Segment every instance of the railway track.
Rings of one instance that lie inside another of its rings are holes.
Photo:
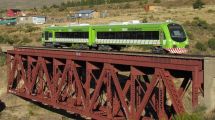
[[[26,46],[17,46],[13,48],[18,50],[25,49],[39,50],[43,50],[60,51],[68,51],[75,52],[79,53],[77,52],[88,53],[93,53],[110,54],[119,55],[136,56],[156,57],[171,58],[177,58],[184,59],[182,58],[197,59],[205,59],[203,58],[208,57],[215,58],[215,56],[209,55],[201,55],[185,54],[155,54],[147,52],[135,52],[131,51],[133,52],[123,51],[107,51],[91,50],[82,50],[67,48],[52,48],[42,47]]]

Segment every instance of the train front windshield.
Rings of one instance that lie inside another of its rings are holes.
[[[173,24],[169,24],[168,26],[170,33],[170,35],[172,39],[173,40],[177,42],[184,42],[186,39],[186,35],[182,27],[183,26],[181,26],[177,24],[171,23]]]

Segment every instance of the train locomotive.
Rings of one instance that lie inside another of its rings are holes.
[[[69,47],[72,45],[77,44],[81,46],[83,45],[88,46],[89,49],[110,50],[120,50],[122,47],[134,45],[141,46],[152,46],[152,53],[161,53],[166,52],[174,54],[180,54],[187,53],[189,45],[189,40],[186,33],[181,25],[173,22],[163,22],[161,23],[137,23],[115,24],[99,25],[79,24],[67,26],[52,26],[45,28],[42,34],[42,42],[44,46],[50,47]]]

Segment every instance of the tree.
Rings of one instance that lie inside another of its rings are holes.
[[[204,3],[200,0],[196,0],[193,4],[193,8],[196,9],[200,9],[204,7],[205,3]]]

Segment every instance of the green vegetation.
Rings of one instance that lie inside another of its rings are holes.
[[[200,0],[196,0],[193,4],[193,8],[196,9],[200,9],[204,7],[205,3],[204,3]]]
[[[211,13],[215,13],[215,10],[210,9],[206,12]]]
[[[160,3],[162,1],[160,0],[154,0],[154,3]]]
[[[190,26],[197,27],[202,29],[203,28],[204,29],[213,28],[207,23],[208,22],[198,17],[194,17],[193,20],[194,21],[189,22],[191,21],[186,21],[185,24],[185,26]]]
[[[126,3],[123,7],[123,9],[127,9],[131,8],[130,4],[128,3]]]
[[[215,38],[211,38],[213,39],[209,39],[208,42],[208,47],[212,49],[213,50],[215,50]]]
[[[0,53],[0,66],[2,66],[6,64],[6,55],[4,53]]]
[[[187,31],[187,35],[190,40],[194,40],[194,35],[191,33],[193,32]]]
[[[9,26],[2,26],[0,27],[0,31],[3,31],[0,34],[0,44],[18,45],[24,45],[30,43],[34,40],[36,41],[36,40],[40,38],[41,34],[41,32],[38,32],[42,30],[40,28],[35,26],[31,24],[27,24],[25,25]]]
[[[173,120],[204,120],[205,118],[204,114],[206,109],[206,107],[202,106],[200,106],[196,108],[196,110],[191,113],[185,113],[181,115],[177,115],[173,116]]]
[[[146,17],[144,18],[143,18],[141,22],[143,23],[147,23],[148,21]]]
[[[197,42],[195,46],[195,48],[201,51],[206,51],[207,50],[207,46],[204,44],[200,42]]]
[[[143,5],[148,3],[148,0],[139,0],[139,5]]]
[[[84,1],[71,1],[63,2],[59,5],[54,4],[49,7],[48,7],[44,5],[42,9],[47,12],[47,9],[49,12],[49,8],[56,8],[60,11],[63,11],[70,7],[76,7],[85,6],[89,6],[89,8],[91,8],[95,6],[96,5],[108,4],[123,3],[128,2],[121,8],[130,8],[130,6],[129,2],[138,1],[140,2],[140,5],[147,4],[148,2],[148,0],[86,0]],[[162,1],[158,0],[155,0],[155,3],[159,3]]]

